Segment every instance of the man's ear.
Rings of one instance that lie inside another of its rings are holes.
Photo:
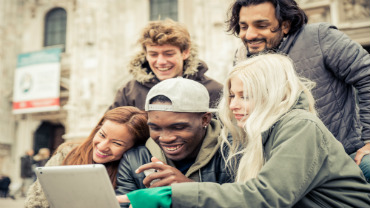
[[[202,127],[208,126],[210,124],[212,116],[211,113],[207,112],[208,113],[204,113],[202,116]]]
[[[283,21],[282,26],[282,30],[285,35],[289,33],[288,32],[290,31],[290,22],[288,21]]]
[[[189,58],[190,54],[190,48],[187,49],[182,52],[183,60],[187,60],[185,59]]]

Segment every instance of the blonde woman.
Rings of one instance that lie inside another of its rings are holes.
[[[264,54],[249,59],[236,66],[229,74],[224,87],[224,94],[219,107],[219,113],[224,126],[222,132],[223,143],[229,147],[230,152],[226,154],[229,166],[235,170],[236,182],[222,185],[211,183],[190,183],[174,184],[170,187],[164,187],[133,192],[127,195],[134,208],[143,207],[250,207],[370,207],[370,186],[366,181],[360,169],[345,152],[342,145],[337,141],[315,114],[314,101],[310,90],[313,85],[310,81],[300,79],[296,74],[291,60],[287,56],[276,54]],[[230,132],[233,139],[232,144],[228,142],[227,136]],[[128,199],[124,197],[118,197],[119,202]],[[145,197],[145,202],[139,201],[140,197]],[[235,158],[240,158],[237,164]]]

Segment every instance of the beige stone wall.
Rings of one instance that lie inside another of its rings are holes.
[[[342,31],[348,35],[352,39],[365,46],[370,46],[370,1],[366,0],[299,0],[299,5],[305,10],[307,15],[309,18],[309,23],[320,22],[329,22],[335,25]]]
[[[19,41],[20,31],[17,26],[19,25],[21,15],[17,16],[18,9],[18,5],[15,4],[7,0],[8,1],[0,1],[0,133],[0,174],[13,175],[15,166],[14,151],[12,151],[12,147],[16,143],[15,138],[15,122],[11,112],[11,103],[13,83],[13,71],[16,65],[16,56],[20,45]]]
[[[0,135],[0,143],[12,144],[13,140],[13,134],[12,129],[14,128],[12,116],[11,111],[11,103],[13,83],[13,70],[16,65],[16,54],[18,53],[20,44],[19,42],[20,30],[18,30],[17,25],[19,24],[19,20],[16,15],[17,9],[17,5],[12,4],[8,1],[1,1],[0,4],[0,72],[0,132],[3,132]]]

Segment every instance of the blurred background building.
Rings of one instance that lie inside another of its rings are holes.
[[[14,183],[20,183],[20,158],[27,149],[34,149],[36,154],[40,148],[47,147],[53,152],[63,141],[86,137],[94,125],[112,102],[117,89],[131,78],[126,68],[128,61],[138,48],[136,44],[140,30],[151,20],[163,19],[168,17],[186,24],[196,45],[198,46],[200,58],[208,64],[209,68],[207,75],[221,82],[231,67],[234,53],[239,41],[235,36],[227,34],[225,24],[227,10],[233,0],[66,0],[0,0],[0,174],[10,175]],[[331,22],[369,51],[370,47],[370,0],[298,0],[299,4],[306,12],[309,17],[309,23],[318,22]],[[56,85],[58,90],[52,90],[54,94],[45,99],[43,91],[53,89]],[[39,90],[39,94],[22,100],[22,95],[29,95],[33,91]],[[30,78],[23,74],[25,70],[31,73]],[[51,62],[53,71],[47,71]],[[53,53],[58,58],[53,60]]]

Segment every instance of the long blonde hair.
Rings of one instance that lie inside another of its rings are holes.
[[[291,109],[302,92],[306,94],[309,102],[309,110],[316,114],[314,107],[314,99],[310,91],[315,84],[311,81],[298,77],[295,71],[291,59],[284,55],[278,54],[261,54],[248,59],[234,67],[227,77],[223,95],[219,105],[219,116],[224,126],[221,133],[223,140],[223,144],[229,147],[229,153],[223,152],[229,167],[233,170],[237,169],[235,178],[237,182],[244,182],[252,178],[256,178],[265,161],[263,153],[262,137],[262,133],[267,130],[283,115]],[[249,97],[249,104],[254,107],[245,123],[243,128],[238,127],[233,114],[229,107],[230,97],[231,78],[238,77],[243,83],[243,91],[244,97]],[[232,137],[232,143],[227,140],[229,132]],[[241,158],[238,165],[235,158]]]

